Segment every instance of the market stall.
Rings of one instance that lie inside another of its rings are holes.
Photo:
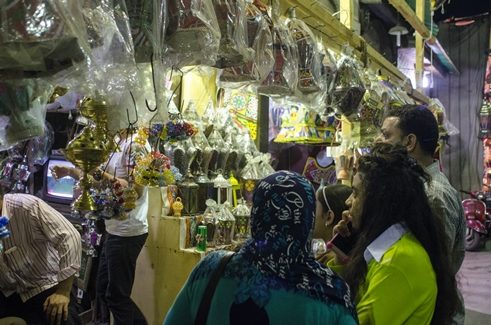
[[[67,208],[73,198],[73,205],[64,212],[81,225],[86,261],[98,257],[102,236],[96,225],[99,221],[125,220],[138,205],[141,187],[148,191],[148,239],[138,259],[132,297],[151,324],[159,324],[194,266],[210,251],[219,249],[234,250],[250,236],[249,219],[252,194],[257,182],[279,168],[300,171],[315,185],[342,182],[349,183],[354,160],[372,143],[377,134],[382,113],[390,105],[425,103],[430,105],[441,127],[442,149],[449,129],[443,105],[413,88],[407,77],[356,33],[339,21],[323,4],[295,0],[273,1],[270,5],[257,0],[126,1],[126,5],[98,1],[69,3],[61,0],[38,0],[37,10],[25,5],[24,1],[1,12],[8,17],[12,10],[23,13],[7,19],[0,42],[0,74],[3,78],[0,90],[0,150],[9,149],[2,172],[4,190],[35,194],[38,186],[29,174],[42,169],[48,184],[70,188],[67,193],[59,195],[51,202]],[[54,136],[45,121],[46,112],[66,112],[72,131],[60,148],[58,164],[70,164],[82,172],[75,192],[66,180],[54,183],[47,163]],[[122,141],[148,148],[144,154],[129,152],[132,162],[126,162],[127,186],[117,180],[115,171],[110,181],[103,179],[109,162],[117,154]],[[290,160],[294,146],[302,147],[302,162],[295,166]],[[89,290],[84,280],[79,285],[80,297]]]

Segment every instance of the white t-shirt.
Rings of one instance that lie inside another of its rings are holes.
[[[113,219],[105,220],[106,230],[109,234],[125,237],[129,237],[136,236],[148,233],[148,223],[147,219],[148,209],[148,192],[147,187],[145,187],[142,194],[136,202],[136,208],[127,213],[128,218],[123,220]],[[119,152],[115,152],[107,164],[106,172],[119,178],[128,179],[128,165],[131,160],[134,164],[135,155],[136,156],[150,152],[150,146],[147,144],[143,146],[134,142],[135,135],[133,135],[133,142],[129,137],[127,140],[123,140],[119,146],[121,151]],[[130,144],[131,146],[131,153],[130,150]]]

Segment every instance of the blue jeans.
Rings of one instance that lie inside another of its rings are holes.
[[[130,297],[134,281],[137,258],[141,251],[147,238],[148,234],[131,237],[124,237],[108,234],[100,258],[97,282],[97,294],[98,298],[104,301],[113,315],[115,325],[147,324],[147,323],[142,313]]]

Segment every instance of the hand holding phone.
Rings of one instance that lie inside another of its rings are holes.
[[[356,238],[353,234],[353,230],[351,222],[351,218],[349,215],[349,211],[344,211],[342,219],[334,228],[334,235],[332,239],[327,243],[327,248],[335,252],[338,257],[342,263],[346,263],[349,259],[349,255],[354,246],[356,242]]]

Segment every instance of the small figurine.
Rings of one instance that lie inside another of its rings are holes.
[[[181,211],[183,210],[184,206],[180,197],[176,197],[176,198],[172,205],[173,213],[174,216],[176,217],[180,217],[181,215]]]

